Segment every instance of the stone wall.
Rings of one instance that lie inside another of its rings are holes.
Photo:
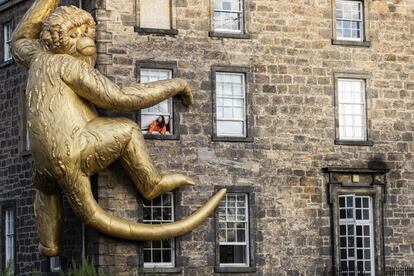
[[[381,1],[369,1],[369,17],[370,47],[360,47],[332,45],[332,1],[262,0],[246,0],[247,26],[251,39],[210,38],[210,1],[176,0],[177,36],[134,33],[136,17],[134,13],[135,3],[131,0],[101,1],[97,10],[99,55],[98,68],[121,86],[137,80],[135,64],[137,60],[178,61],[178,76],[189,81],[194,92],[195,104],[188,109],[178,105],[180,116],[179,141],[146,140],[154,162],[161,171],[184,172],[196,180],[197,186],[193,188],[183,188],[176,192],[181,198],[182,215],[187,216],[211,196],[216,185],[253,187],[256,205],[253,209],[256,215],[256,275],[319,275],[324,271],[329,271],[332,264],[331,220],[327,194],[327,181],[321,169],[328,166],[367,167],[371,161],[384,162],[391,170],[387,177],[386,201],[384,205],[385,262],[387,266],[409,265],[414,263],[414,234],[412,225],[414,221],[413,162],[413,97],[414,83],[412,42],[413,34],[414,5],[407,0]],[[212,65],[237,65],[251,68],[252,78],[248,88],[250,130],[254,141],[250,143],[212,142],[212,108],[210,71]],[[357,146],[335,145],[334,72],[368,73],[367,91],[369,134],[374,146]],[[185,275],[208,275],[214,273],[215,237],[211,219],[192,233],[179,238],[179,258]],[[115,166],[99,177],[98,196],[101,204],[116,214],[132,220],[138,219],[139,198],[120,166]],[[136,255],[140,243],[128,243],[101,237],[97,254],[100,267],[113,274],[124,275],[137,268],[140,259]]]

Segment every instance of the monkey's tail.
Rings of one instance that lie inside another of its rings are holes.
[[[170,223],[160,224],[145,224],[128,221],[112,215],[107,212],[100,207],[93,196],[89,179],[87,176],[77,177],[76,182],[65,183],[66,188],[65,191],[76,214],[82,219],[85,224],[90,226],[100,232],[113,237],[130,240],[161,240],[179,236],[191,231],[204,222],[215,209],[226,192],[226,189],[222,189],[218,192],[207,202],[199,209],[191,215],[182,220]]]

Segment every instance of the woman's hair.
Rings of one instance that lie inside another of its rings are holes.
[[[161,119],[161,122],[158,123],[162,126],[165,126],[165,119],[163,115],[158,116],[161,117],[162,121]],[[158,119],[157,120],[158,122]]]

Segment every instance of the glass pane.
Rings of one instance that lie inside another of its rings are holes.
[[[144,262],[152,262],[151,255],[151,250],[148,250],[144,249]]]
[[[154,250],[152,251],[153,255],[153,262],[162,262],[161,255],[162,257],[161,252],[161,250],[155,249],[157,250]]]
[[[237,242],[245,242],[245,230],[243,229],[238,229],[237,232]]]
[[[237,263],[246,263],[246,246],[244,245],[220,245],[220,263],[224,264]]]

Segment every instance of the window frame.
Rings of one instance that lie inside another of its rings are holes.
[[[51,257],[47,258],[49,259],[49,271],[52,272],[60,272],[62,269],[62,258],[59,256],[53,256],[55,257]],[[56,262],[52,261],[57,259],[55,258],[59,258],[60,262],[60,266],[58,267],[54,267],[55,263]]]
[[[370,127],[371,123],[369,113],[371,109],[370,107],[368,93],[369,89],[369,85],[370,75],[366,73],[350,73],[334,72],[334,84],[335,88],[334,97],[335,121],[335,145],[365,146],[373,146],[373,142],[370,136]],[[363,140],[351,139],[343,139],[340,137],[339,122],[340,120],[339,115],[339,80],[349,80],[364,81],[364,88],[362,92],[364,93],[364,102],[365,106],[364,119],[365,123],[364,138]]]
[[[344,226],[353,225],[353,235],[349,235],[346,232],[345,238],[353,237],[354,243],[354,253],[354,270],[347,269],[351,272],[359,271],[356,264],[359,260],[357,257],[357,249],[359,248],[356,241],[357,237],[357,233],[356,229],[358,226],[363,227],[368,226],[370,227],[369,236],[370,240],[369,245],[370,254],[371,254],[369,261],[371,262],[370,273],[375,273],[375,255],[374,242],[375,238],[374,231],[374,223],[373,225],[374,217],[373,200],[372,196],[362,194],[344,193],[338,194],[339,203],[342,198],[346,198],[351,197],[353,200],[352,213],[353,211],[353,219],[345,218],[341,218],[341,214],[339,217],[339,227]],[[356,219],[356,198],[358,197],[362,199],[361,204],[364,198],[368,198],[368,205],[369,215],[370,219],[366,220],[361,219],[359,220]],[[347,261],[350,260],[350,256],[348,256],[349,247],[346,245],[346,249]],[[343,262],[342,257],[340,252],[339,258],[341,263]],[[339,233],[339,239],[345,236]],[[342,250],[343,248],[339,243],[339,249]],[[341,212],[341,207],[340,203],[339,204],[339,209]],[[345,199],[345,206],[347,203],[347,199]],[[362,261],[369,260],[363,258]],[[365,246],[362,250],[366,250]],[[341,266],[341,270],[343,269]]]
[[[369,30],[369,8],[370,0],[332,0],[332,44],[335,45],[349,46],[362,47],[369,47],[371,46]],[[362,25],[361,30],[362,34],[360,39],[353,39],[341,38],[337,37],[336,28],[337,23],[336,12],[336,5],[337,1],[360,2],[362,6]]]
[[[11,51],[11,38],[13,30],[13,28],[12,21],[7,21],[3,23],[3,62],[6,63],[10,62],[13,59]],[[6,29],[9,28],[9,34],[10,36],[9,41],[6,37]],[[10,55],[9,57],[6,57],[6,51],[7,47]]]
[[[135,10],[136,20],[134,30],[138,33],[143,35],[148,34],[165,35],[169,35],[174,36],[178,34],[176,19],[176,1],[178,0],[169,0],[170,2],[170,12],[171,10],[170,19],[170,29],[150,28],[143,28],[139,25],[141,24],[140,19],[141,19],[140,12],[140,1],[142,0],[135,0]]]
[[[173,134],[160,135],[143,133],[145,139],[152,140],[180,140],[180,134],[179,121],[180,123],[179,113],[182,109],[181,99],[179,95],[172,97],[172,111],[173,125],[172,123]],[[171,70],[171,77],[173,78],[177,77],[178,72],[177,65],[177,61],[162,61],[144,60],[140,60],[136,62],[136,72],[137,82],[140,83],[140,73],[142,69],[148,69]],[[141,110],[134,113],[135,121],[141,126]]]
[[[19,127],[19,147],[20,155],[23,156],[27,156],[31,154],[31,147],[29,135],[28,120],[28,108],[26,98],[26,91],[22,91],[21,94],[19,106],[19,118],[20,116],[19,122],[20,120]]]
[[[175,268],[176,266],[176,259],[175,238],[170,238],[171,242],[171,262],[156,263],[152,262],[148,263],[145,262],[145,259],[143,259],[143,268],[148,268],[152,269],[161,268]],[[171,196],[171,205],[172,203],[171,210],[171,218],[173,218],[169,221],[160,220],[166,223],[175,221],[175,204],[174,193],[172,192],[168,192],[161,195],[159,196],[162,196],[166,194],[170,194]],[[145,223],[150,223],[150,221],[146,220],[143,217],[142,222]],[[143,208],[148,208],[148,206],[145,206],[145,202],[143,202]],[[145,248],[143,244],[143,251],[145,251]],[[162,211],[162,206],[161,208],[161,213]],[[154,241],[150,241],[151,243]],[[151,199],[150,202],[152,201]],[[153,221],[155,220],[150,220]]]
[[[242,2],[241,5],[241,11],[239,12],[241,15],[241,27],[240,31],[235,31],[220,29],[216,29],[215,26],[215,11],[216,13],[215,5],[215,1],[218,1],[216,0],[211,0],[210,3],[210,10],[212,11],[210,15],[210,26],[209,37],[223,38],[246,39],[250,39],[251,37],[247,30],[248,23],[250,20],[249,15],[250,14],[246,12],[246,1],[250,1],[248,0],[238,0]]]
[[[4,201],[1,205],[1,239],[1,251],[0,249],[1,255],[1,269],[5,269],[6,267],[6,218],[5,220],[6,214],[6,210],[9,209],[13,209],[14,217],[14,245],[13,243],[14,251],[13,262],[14,270],[12,274],[13,275],[17,274],[16,273],[17,253],[16,247],[17,243],[16,235],[17,237],[16,231],[17,227],[16,214],[17,209],[16,206],[16,202],[13,200],[7,200],[9,201]]]
[[[359,196],[370,196],[372,200],[373,225],[372,230],[374,235],[373,239],[374,245],[374,257],[375,275],[383,275],[385,265],[384,242],[383,227],[384,229],[384,209],[386,184],[386,175],[390,170],[386,168],[369,169],[371,168],[359,168],[327,167],[322,170],[328,175],[328,202],[330,206],[331,216],[330,215],[332,230],[332,261],[334,272],[335,273],[340,271],[340,248],[339,231],[340,227],[339,198],[340,195],[353,194]],[[358,174],[358,178],[364,180],[353,182],[351,179]]]
[[[144,242],[137,242],[138,267],[138,272],[144,274],[148,273],[151,274],[169,274],[173,273],[181,274],[183,270],[182,263],[182,257],[180,243],[182,237],[175,237],[174,239],[175,257],[174,255],[175,263],[175,267],[144,267]],[[179,205],[181,201],[181,194],[176,192],[172,191],[173,196],[174,216],[176,222],[184,217],[183,210],[182,206]],[[141,197],[138,201],[139,205],[138,214],[138,220],[142,222],[144,217],[144,212],[143,207],[145,199]]]
[[[249,103],[251,102],[251,95],[249,92],[249,85],[251,76],[250,72],[250,68],[245,66],[225,66],[215,65],[211,67],[211,80],[212,100],[212,141],[219,142],[253,142],[253,139],[251,135],[250,126],[252,123],[249,115],[251,114],[250,110],[251,106]],[[216,102],[217,98],[216,85],[217,84],[216,79],[217,73],[229,73],[244,74],[244,100],[245,116],[244,120],[245,124],[245,136],[221,136],[217,135],[217,125]]]
[[[217,207],[214,213],[214,227],[215,259],[215,273],[252,273],[256,272],[256,232],[253,230],[256,229],[256,220],[255,220],[257,212],[256,208],[254,192],[254,188],[249,186],[215,186],[214,190],[217,192],[223,188],[227,188],[227,194],[246,194],[247,198],[248,220],[248,232],[249,236],[245,238],[247,238],[248,242],[247,246],[248,252],[247,258],[249,262],[247,266],[240,266],[237,264],[234,265],[230,264],[222,266],[220,263],[220,244],[218,240],[219,224],[219,211]]]

